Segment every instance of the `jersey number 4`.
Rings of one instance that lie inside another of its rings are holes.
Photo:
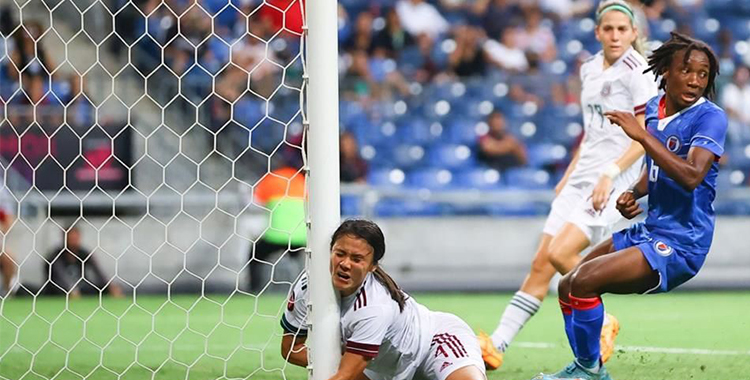
[[[657,182],[660,168],[655,163],[653,159],[652,158],[649,173],[649,181],[654,183]]]

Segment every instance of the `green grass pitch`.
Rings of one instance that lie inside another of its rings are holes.
[[[270,295],[257,298],[249,296],[211,296],[179,295],[168,300],[163,296],[140,296],[127,299],[87,298],[67,301],[63,298],[17,298],[0,303],[0,379],[189,379],[248,378],[260,380],[283,379],[306,380],[306,370],[286,365],[279,355],[280,328],[277,319],[285,303],[281,295]],[[607,365],[616,380],[702,379],[707,380],[750,379],[750,292],[704,293],[684,292],[658,296],[605,296],[606,309],[620,319],[622,327],[617,343],[620,348]],[[550,298],[511,347],[502,368],[489,374],[489,379],[528,379],[540,371],[556,371],[571,360],[564,335],[561,318],[554,298]],[[456,313],[476,330],[492,331],[510,294],[417,294],[416,299],[432,309]]]

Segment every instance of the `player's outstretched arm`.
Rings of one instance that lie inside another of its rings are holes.
[[[284,334],[282,338],[281,347],[281,353],[285,360],[292,364],[303,367],[307,367],[308,363],[306,340],[306,336],[297,336],[293,334]]]
[[[716,158],[713,152],[699,147],[692,147],[688,153],[687,159],[683,159],[666,149],[661,142],[639,126],[634,116],[628,112],[612,111],[605,114],[612,122],[622,127],[626,134],[634,140],[639,142],[653,160],[668,176],[679,184],[687,191],[692,191],[702,182]]]

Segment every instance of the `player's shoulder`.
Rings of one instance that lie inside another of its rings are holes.
[[[358,291],[350,308],[350,312],[354,315],[369,315],[373,313],[382,313],[391,311],[399,305],[392,299],[388,290],[381,282],[376,279],[374,275],[369,275],[362,287]]]
[[[580,70],[581,76],[590,72],[597,67],[601,67],[601,61],[603,58],[603,51],[599,51],[599,52],[587,58],[582,62]]]
[[[661,98],[664,95],[659,94],[649,99],[646,103],[646,111],[645,109],[646,119],[647,119],[651,117],[655,117],[658,118],[658,113],[659,105]]]

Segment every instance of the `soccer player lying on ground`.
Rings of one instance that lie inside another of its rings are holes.
[[[385,237],[376,223],[365,220],[347,220],[341,224],[332,236],[331,245],[330,268],[334,289],[340,294],[341,326],[344,353],[337,372],[331,379],[344,380],[408,380],[416,377],[433,380],[486,380],[478,341],[469,326],[459,318],[451,314],[430,311],[403,292],[392,279],[378,264],[385,254]],[[281,321],[285,334],[282,339],[282,354],[289,363],[307,367],[308,359],[306,345],[307,275],[303,274],[291,291],[289,302]]]
[[[631,113],[613,111],[606,114],[610,121],[620,126],[632,139],[641,143],[647,154],[647,164],[634,186],[617,199],[617,208],[625,218],[631,219],[642,212],[636,200],[648,194],[648,214],[645,220],[615,234],[588,254],[578,266],[559,282],[559,300],[564,309],[565,331],[576,359],[568,367],[553,375],[539,375],[537,379],[579,379],[588,380],[611,379],[600,360],[599,336],[605,311],[600,296],[605,293],[623,294],[668,292],[695,276],[703,264],[710,247],[714,231],[715,217],[712,204],[714,200],[719,157],[723,154],[727,123],[725,112],[708,99],[714,94],[714,82],[719,70],[716,56],[705,43],[673,32],[670,39],[650,56],[648,69],[661,77],[660,87],[666,93],[649,100],[646,111],[647,130],[641,129]]]

